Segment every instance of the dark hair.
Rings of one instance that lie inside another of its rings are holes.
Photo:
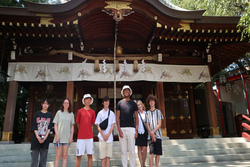
[[[148,109],[150,109],[150,105],[149,104],[150,100],[154,100],[155,102],[155,108],[158,108],[158,99],[153,95],[149,95],[146,100],[146,105]]]
[[[43,103],[47,102],[49,105],[50,103],[48,99],[43,99],[41,103],[43,104]]]
[[[64,112],[64,108],[63,104],[65,100],[68,100],[69,101],[69,105],[68,112],[71,113],[71,103],[69,99],[67,98],[65,98],[62,103],[62,104],[60,108],[61,111]]]
[[[110,101],[110,98],[107,96],[106,96],[102,98],[102,102],[109,101]]]

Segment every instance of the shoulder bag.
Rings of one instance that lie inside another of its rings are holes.
[[[99,126],[102,130],[106,130],[108,125],[108,122],[110,111],[109,109],[108,117],[103,121],[99,124]]]

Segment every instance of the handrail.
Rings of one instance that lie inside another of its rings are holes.
[[[250,135],[246,132],[242,132],[242,137],[246,138],[249,142],[250,140]],[[241,123],[241,126],[247,129],[248,130],[250,130],[250,125],[247,123]],[[242,114],[242,118],[243,118],[250,122],[250,118],[247,116]]]
[[[242,114],[242,117],[250,122],[250,118],[245,115]]]

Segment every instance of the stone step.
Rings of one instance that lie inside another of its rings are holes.
[[[239,150],[237,150],[241,153],[227,154],[213,154],[209,155],[203,154],[199,155],[199,153],[192,152],[194,153],[192,154],[191,155],[189,151],[189,155],[185,154],[186,155],[181,155],[177,154],[173,156],[174,155],[165,155],[165,152],[161,157],[161,163],[168,163],[172,164],[183,163],[204,162],[212,162],[223,161],[242,160],[247,160],[250,155],[249,151],[246,150],[246,152],[242,152]],[[18,156],[1,156],[0,159],[0,163],[21,162],[30,162],[31,158],[30,155],[24,154],[26,155],[21,154]],[[55,158],[55,154],[49,154],[48,157],[48,162],[53,162]],[[75,162],[76,156],[71,154],[69,156],[68,154],[68,159],[69,163],[71,161]],[[115,153],[112,158],[112,160],[119,160],[120,162],[120,155],[119,153]],[[99,161],[99,155],[94,153],[93,157],[93,161]],[[82,160],[86,160],[88,158],[85,156],[83,156]],[[138,161],[138,156],[137,159]]]
[[[207,149],[195,150],[179,151],[181,150],[170,151],[164,148],[163,152],[163,156],[166,157],[178,157],[183,156],[181,157],[190,156],[198,156],[213,155],[217,155],[236,154],[241,154],[250,153],[250,149],[248,148],[238,148],[220,149],[221,148],[215,149]],[[2,162],[6,160],[6,158],[18,161],[22,161],[21,159],[25,156],[31,157],[30,156],[30,150],[21,151],[22,155],[21,157],[20,155],[20,151],[12,152],[14,151],[6,150],[0,157],[0,162]],[[75,159],[75,149],[70,149],[68,153],[68,158]],[[113,152],[113,158],[115,159],[120,158],[120,152],[116,151],[117,152]],[[55,151],[54,149],[49,151],[49,156],[50,158],[53,157],[52,160],[53,160],[55,155]],[[96,151],[94,155],[93,153],[93,158],[94,160],[98,160],[99,158],[99,153],[97,152]],[[138,159],[137,150],[136,148],[136,150],[136,155]]]
[[[189,167],[249,167],[250,165],[250,161],[227,161],[229,162],[224,162],[206,163],[203,162],[199,163],[193,163],[185,164],[181,163],[177,165],[171,164],[159,164],[159,167],[184,167],[182,166]],[[25,167],[30,166],[30,163],[26,162],[27,163],[15,163],[1,164],[1,167]],[[73,167],[76,165],[73,163],[68,163],[68,167]],[[47,163],[47,167],[53,167],[53,163]],[[122,165],[111,165],[111,167],[122,167]],[[87,167],[86,165],[82,164],[81,163],[81,167]],[[100,166],[101,165],[97,166],[100,167]],[[147,166],[149,166],[148,164]],[[61,167],[61,164],[60,165]]]
[[[210,139],[187,139],[167,140],[162,140],[162,145],[167,148],[170,149],[180,149],[182,150],[186,148],[191,148],[194,146],[196,146],[198,148],[202,146],[220,147],[224,147],[228,145],[226,144],[233,145],[236,143],[239,145],[249,145],[249,143],[244,140],[246,139],[242,138],[212,138]],[[15,149],[15,150],[20,149],[30,149],[30,143],[24,143],[20,144],[0,144],[0,151],[8,149],[8,150]],[[115,148],[120,146],[119,141],[114,141],[113,143],[113,147]],[[76,148],[76,142],[73,142],[70,147],[71,148]],[[97,148],[98,148],[98,142],[94,142],[94,147]],[[54,144],[52,143],[50,143],[50,149],[52,149],[54,148]]]
[[[185,144],[177,145],[163,145],[163,153],[164,155],[173,156],[178,156],[193,155],[196,151],[198,155],[203,154],[201,155],[218,154],[235,153],[239,153],[239,151],[244,152],[248,152],[248,151],[250,147],[250,142],[246,142],[244,143],[223,143],[225,144],[219,143],[210,143],[212,144],[207,143],[203,144],[193,144],[183,145]],[[18,155],[21,153],[30,155],[30,144],[25,144],[25,148],[24,146],[19,144],[20,145],[16,145],[16,149],[11,149],[2,147],[0,150],[0,156],[11,155]],[[75,154],[76,150],[76,143],[73,143],[70,147],[68,153],[71,154]],[[53,144],[50,144],[49,153],[50,154],[55,154],[55,149]],[[113,147],[113,151],[114,153],[118,152],[119,154],[120,150],[120,146],[116,144],[117,145]],[[99,152],[98,146],[95,146],[95,153],[98,154]],[[137,148],[136,151],[137,153]]]
[[[169,161],[172,159],[161,157],[160,160],[159,167],[167,167],[165,166],[172,167],[184,167],[182,166],[189,167],[249,167],[250,165],[250,161],[242,158],[238,159],[234,158],[236,160],[229,160],[230,158],[219,157],[215,160],[214,157],[204,157],[202,162],[201,160],[203,159],[193,158],[193,160],[190,156],[190,159],[184,159],[178,158],[180,159],[173,161]],[[0,167],[25,167],[30,166],[30,161],[25,161],[27,162],[17,162],[1,163]],[[115,167],[122,167],[120,159],[111,159],[111,161],[110,166]],[[82,158],[81,165],[81,167],[87,167],[87,163],[86,159]],[[100,160],[93,162],[93,167],[100,167],[101,162],[100,163]],[[74,167],[75,165],[75,161],[68,161],[67,166],[68,167]],[[47,167],[52,167],[54,166],[54,162],[52,161],[48,161],[47,163]],[[146,166],[150,166],[147,158],[146,162]],[[136,166],[139,166],[139,160],[136,161]],[[245,158],[250,157],[247,154]],[[61,166],[61,161],[60,164]]]
[[[203,163],[208,164],[224,162],[230,161],[234,162],[239,161],[244,161],[247,165],[250,154],[250,142],[246,142],[244,138],[213,138],[209,139],[190,139],[168,140],[163,140],[163,154],[160,159],[161,166],[165,166],[185,164],[198,164]],[[12,167],[19,166],[19,167],[26,166],[30,166],[31,157],[30,156],[30,143],[26,143],[24,144],[8,144],[0,145],[0,166],[14,166]],[[111,166],[121,166],[120,147],[119,142],[115,141],[113,144],[113,156],[111,159]],[[68,167],[75,166],[75,161],[76,141],[70,145],[68,155]],[[54,146],[51,142],[49,150],[47,166],[52,167],[55,156],[55,151]],[[95,149],[95,153],[93,156],[93,166],[95,167],[100,166],[99,152],[98,147],[98,142],[95,142],[94,145]],[[87,165],[87,159],[86,155],[82,157],[82,166]],[[139,165],[139,161],[136,148],[136,155],[137,157],[136,161],[138,167]],[[149,165],[147,156],[147,166]],[[201,165],[199,166],[206,167]]]
[[[178,145],[187,145],[200,144],[223,143],[221,144],[230,143],[246,143],[246,141],[244,138],[238,137],[234,137],[236,138],[215,138],[197,139],[180,139],[170,140],[167,138],[163,138],[162,143],[162,145],[169,145],[173,146]],[[0,144],[0,150],[9,149],[14,149],[21,148],[19,149],[30,147],[30,143],[28,142],[27,142],[20,144],[1,144],[1,141]],[[119,142],[118,141],[114,141],[113,145],[114,147],[119,146]],[[98,142],[94,142],[94,146],[97,147],[98,147]],[[49,146],[54,148],[54,146],[51,142]],[[77,144],[74,141],[71,145],[73,146]]]

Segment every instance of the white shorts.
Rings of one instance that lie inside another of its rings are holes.
[[[76,156],[81,156],[85,154],[85,149],[86,151],[86,153],[90,155],[94,154],[94,152],[93,139],[77,139],[77,145]]]

